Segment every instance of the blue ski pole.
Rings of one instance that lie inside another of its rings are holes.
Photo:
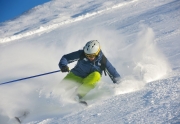
[[[58,71],[54,71],[46,73],[41,74],[28,77],[23,78],[10,81],[2,83],[0,83],[0,85],[2,85],[6,84],[20,81],[28,79],[37,77],[50,74],[60,72],[62,70],[56,70]]]

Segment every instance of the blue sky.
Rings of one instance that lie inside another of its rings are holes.
[[[23,13],[38,5],[42,4],[51,0],[0,0],[0,23],[14,18],[19,16]]]

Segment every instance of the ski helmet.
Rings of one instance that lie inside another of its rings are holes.
[[[98,41],[96,40],[92,40],[88,42],[87,42],[85,46],[84,47],[84,53],[87,55],[93,55],[97,56],[99,54],[100,50],[100,45]]]

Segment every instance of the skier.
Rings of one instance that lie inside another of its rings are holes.
[[[120,83],[120,76],[116,70],[104,55],[100,48],[100,45],[98,41],[96,40],[92,40],[88,42],[87,42],[83,49],[84,50],[79,50],[62,56],[59,63],[59,67],[61,70],[61,72],[69,72],[62,81],[61,83],[64,82],[69,84],[66,90],[69,89],[74,88],[72,87],[78,86],[77,90],[76,91],[77,96],[80,102],[85,95],[91,90],[95,87],[98,82],[101,78],[103,70],[106,76],[106,71],[112,80],[114,84],[115,83]],[[77,61],[77,63],[75,67],[71,70],[69,70],[68,64],[73,62],[76,61]]]

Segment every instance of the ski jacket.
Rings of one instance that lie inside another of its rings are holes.
[[[101,67],[101,62],[100,64],[102,57],[103,59],[103,54],[101,50],[99,54],[97,57],[96,57],[94,61],[92,61],[88,60],[84,55],[84,58],[81,58],[84,53],[84,51],[83,50],[79,50],[74,52],[61,56],[63,57],[60,59],[59,65],[60,69],[62,66],[66,66],[70,63],[75,62],[73,61],[77,61],[77,63],[75,67],[71,70],[71,72],[80,77],[84,78],[88,76],[90,74],[95,71],[98,71],[102,76],[102,71],[103,71]],[[108,74],[114,83],[117,83],[115,82],[119,81],[120,77],[119,73],[116,70],[108,60],[107,58],[105,65],[105,70]]]

